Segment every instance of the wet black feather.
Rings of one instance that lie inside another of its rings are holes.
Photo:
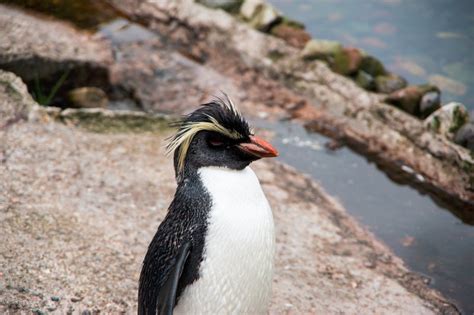
[[[211,199],[201,182],[199,175],[195,173],[179,183],[174,199],[164,220],[160,225],[150,245],[144,260],[139,282],[138,303],[138,314],[156,314],[157,299],[161,289],[169,274],[174,260],[181,246],[186,242],[191,242],[192,250],[191,250],[178,285],[176,304],[185,287],[197,280],[199,276],[199,268],[202,258],[205,235],[207,231],[207,220],[211,205]]]

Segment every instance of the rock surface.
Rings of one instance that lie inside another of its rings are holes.
[[[16,121],[7,126],[1,115],[0,146],[0,227],[3,239],[0,243],[1,294],[0,299],[0,312],[111,313],[135,313],[137,284],[142,257],[173,195],[175,185],[171,159],[164,154],[164,140],[170,132],[121,133],[95,133],[50,121],[25,93],[27,89],[13,75],[1,73],[0,86],[8,86],[6,79],[16,85],[21,97],[1,89],[1,98],[9,108],[17,107],[31,118],[27,121]],[[277,235],[277,257],[271,313],[376,314],[411,313],[421,314],[456,313],[435,291],[428,289],[421,279],[406,271],[401,262],[350,218],[339,204],[310,179],[275,161],[255,162],[255,168],[274,211]]]
[[[0,68],[15,73],[25,80],[30,81],[37,79],[43,81],[72,69],[75,70],[70,75],[75,77],[75,82],[101,83],[107,80],[106,70],[112,59],[112,52],[106,43],[93,38],[91,34],[81,32],[62,22],[57,22],[26,14],[16,9],[0,4]]]

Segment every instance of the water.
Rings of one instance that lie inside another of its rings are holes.
[[[359,47],[380,59],[390,70],[407,78],[410,83],[424,83],[430,81],[438,85],[443,91],[443,104],[453,100],[463,102],[469,109],[474,109],[474,0],[459,0],[455,1],[443,0],[322,0],[268,0],[286,15],[305,24],[308,32],[315,38],[337,40],[345,45]]]
[[[421,193],[409,186],[399,184],[393,181],[372,162],[344,147],[334,152],[327,149],[323,146],[329,139],[321,135],[307,132],[299,125],[287,122],[267,124],[260,122],[260,126],[276,131],[276,136],[272,141],[279,150],[281,160],[308,174],[321,183],[326,190],[340,200],[350,214],[386,243],[413,270],[432,278],[431,285],[453,300],[458,307],[466,314],[472,314],[474,309],[474,226],[465,223],[454,214],[460,210],[453,207],[444,208],[435,202],[428,196]]]

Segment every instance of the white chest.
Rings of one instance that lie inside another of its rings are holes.
[[[185,289],[175,310],[176,314],[239,314],[246,313],[257,314],[266,313],[271,294],[271,286],[273,270],[274,242],[274,228],[272,212],[258,180],[253,171],[248,167],[241,171],[232,170],[214,167],[206,167],[199,170],[201,179],[212,199],[212,206],[209,216],[209,221],[203,260],[200,269],[200,278],[194,283]]]

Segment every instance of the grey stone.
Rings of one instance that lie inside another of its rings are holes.
[[[423,96],[420,102],[420,107],[419,109],[420,113],[420,117],[424,119],[425,118],[427,117],[432,113],[439,109],[441,105],[441,95],[440,91],[432,91],[423,95]]]
[[[474,122],[469,122],[471,123],[464,124],[456,133],[454,138],[454,142],[469,149],[469,150],[474,151]]]

